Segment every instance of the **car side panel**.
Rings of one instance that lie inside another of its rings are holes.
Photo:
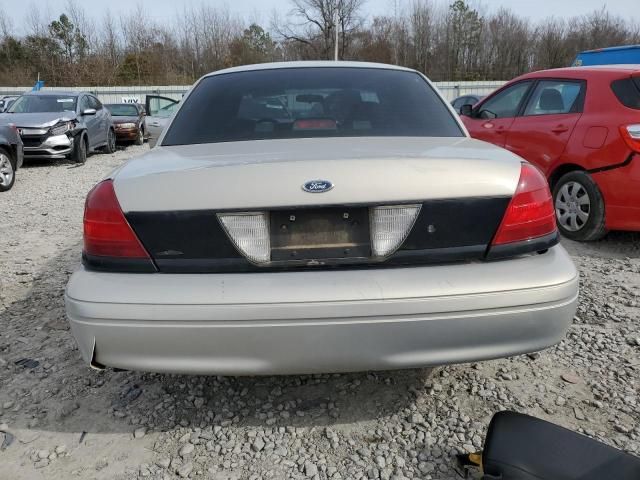
[[[578,121],[562,156],[546,172],[549,177],[564,164],[572,164],[591,173],[603,196],[605,204],[606,228],[613,230],[638,230],[640,226],[640,217],[638,213],[640,206],[640,189],[638,189],[640,172],[640,158],[635,154],[631,159],[631,165],[621,166],[630,160],[631,151],[622,138],[618,128],[623,125],[640,122],[640,112],[623,106],[618,102],[610,87],[611,79],[605,78],[588,79],[589,84],[585,101],[584,112]]]
[[[538,167],[544,172],[548,174],[552,165],[560,159],[575,127],[581,115],[577,113],[563,114],[537,115],[516,117],[509,130],[505,147],[509,150],[521,156]]]
[[[92,150],[96,148],[100,145],[102,132],[101,131],[100,120],[97,112],[96,115],[84,115],[82,114],[84,107],[90,108],[89,96],[83,95],[79,100],[79,115],[86,127],[89,141],[89,149]]]
[[[640,231],[640,155],[636,154],[632,158],[630,163],[623,167],[593,173],[592,176],[598,185],[605,199],[606,219],[606,227],[611,230],[629,230]]]
[[[514,117],[506,118],[486,119],[462,117],[465,125],[469,130],[472,137],[481,140],[488,142],[501,147],[505,147],[508,132],[514,122],[515,118]]]

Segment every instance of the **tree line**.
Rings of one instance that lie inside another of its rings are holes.
[[[31,85],[38,75],[50,86],[166,85],[189,84],[206,73],[227,67],[251,63],[333,58],[337,33],[339,58],[397,64],[421,70],[434,80],[506,80],[528,71],[569,65],[579,51],[610,46],[640,43],[640,22],[612,15],[606,8],[567,19],[551,17],[536,23],[507,8],[489,12],[464,0],[456,0],[449,3],[433,0],[418,0],[393,6],[389,14],[366,17],[366,0],[290,0],[290,7],[283,15],[274,11],[267,25],[241,18],[228,8],[206,4],[184,7],[176,13],[174,22],[169,25],[152,20],[147,11],[140,6],[118,17],[107,11],[100,19],[90,17],[79,3],[69,0],[63,13],[53,19],[33,8],[21,24],[21,34],[16,33],[15,18],[0,10],[0,86]]]

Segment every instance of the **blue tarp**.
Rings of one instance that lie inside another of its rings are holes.
[[[622,64],[640,64],[640,45],[631,45],[629,46],[624,46],[605,48],[586,51],[579,53],[571,66],[611,65]]]

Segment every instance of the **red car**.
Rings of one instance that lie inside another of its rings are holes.
[[[564,68],[535,72],[518,77],[474,106],[466,105],[462,108],[462,118],[472,137],[490,142],[514,152],[540,168],[545,174],[552,188],[559,229],[567,238],[586,241],[599,239],[609,230],[629,230],[640,231],[640,66],[636,65]]]

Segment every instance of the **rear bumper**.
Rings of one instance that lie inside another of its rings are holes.
[[[145,371],[210,374],[286,374],[407,368],[490,359],[543,349],[562,340],[575,312],[578,288],[577,271],[563,248],[558,245],[545,254],[487,263],[388,269],[303,272],[193,275],[96,273],[81,270],[72,276],[65,295],[67,315],[85,361],[103,365]]]

